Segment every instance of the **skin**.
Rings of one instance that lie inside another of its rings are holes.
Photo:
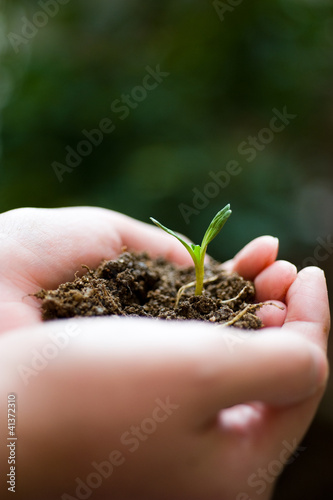
[[[19,209],[0,215],[0,402],[5,407],[8,393],[15,393],[17,398],[16,499],[39,500],[86,498],[102,499],[239,500],[270,499],[278,471],[289,457],[297,458],[285,444],[297,447],[313,419],[324,390],[328,373],[326,346],[330,323],[326,285],[323,272],[317,268],[307,268],[297,273],[293,264],[277,260],[278,240],[268,235],[251,242],[224,266],[255,282],[258,301],[272,301],[285,306],[283,310],[270,306],[263,307],[259,313],[267,327],[254,334],[192,322],[182,323],[119,318],[77,319],[41,323],[38,301],[28,295],[42,288],[53,288],[72,278],[83,263],[94,269],[102,259],[116,258],[124,245],[130,250],[148,250],[152,256],[163,255],[179,265],[191,265],[191,259],[182,245],[159,229],[103,209],[83,207],[48,210],[40,209]],[[0,469],[8,472],[7,415],[3,410],[0,416]],[[42,365],[33,365],[33,358],[51,343],[55,355]],[[76,490],[80,482],[94,481],[92,474],[103,461],[105,478],[95,473],[96,488]],[[0,486],[2,498],[11,498],[2,475]],[[66,345],[55,347],[54,338],[68,339]],[[22,366],[32,370],[23,375]]]

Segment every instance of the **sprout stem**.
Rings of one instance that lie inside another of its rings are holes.
[[[203,290],[204,278],[204,261],[206,250],[206,248],[202,253],[200,257],[200,261],[196,263],[195,264],[196,282],[195,295],[202,295]]]

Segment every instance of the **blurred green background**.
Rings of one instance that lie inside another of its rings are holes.
[[[333,3],[329,0],[214,1],[194,0],[78,0],[2,1],[0,20],[0,211],[26,206],[54,207],[72,205],[98,205],[120,211],[145,221],[151,216],[198,241],[212,216],[229,201],[234,212],[222,235],[211,244],[210,253],[217,259],[228,259],[252,238],[266,233],[280,237],[280,257],[294,262],[299,267],[314,263],[326,270],[330,291],[333,287],[332,216],[333,212],[332,135],[333,109]],[[333,388],[331,384],[314,425],[306,439],[308,451],[286,471],[275,498],[310,499],[332,498],[333,485],[326,464],[333,445]],[[272,123],[277,111],[294,116]],[[108,133],[95,133],[101,122],[109,126]],[[211,171],[226,181],[219,185],[213,181]],[[317,431],[324,435],[317,453]],[[226,177],[231,161],[235,169]],[[161,71],[161,76],[148,76]]]

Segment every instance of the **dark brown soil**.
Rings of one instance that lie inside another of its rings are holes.
[[[205,269],[205,280],[204,293],[200,296],[194,296],[195,287],[193,286],[185,290],[176,307],[177,291],[183,286],[195,280],[195,273],[193,268],[180,269],[162,258],[152,259],[145,253],[139,254],[124,252],[115,260],[102,262],[96,270],[87,269],[87,273],[81,277],[76,276],[74,281],[60,285],[58,289],[49,291],[41,290],[36,296],[42,300],[42,315],[44,320],[85,316],[105,316],[112,315],[150,317],[169,320],[174,319],[183,320],[188,319],[206,321],[218,324],[229,322],[240,328],[249,329],[259,329],[262,325],[261,321],[254,313],[259,306],[253,305],[255,292],[253,283],[245,280],[235,273],[230,274],[222,270],[219,263],[212,261]],[[243,315],[236,320],[241,311],[245,311]]]

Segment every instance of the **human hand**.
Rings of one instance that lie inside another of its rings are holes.
[[[318,269],[303,270],[296,279],[294,269],[287,264],[275,263],[277,243],[273,238],[265,237],[252,242],[228,265],[247,277],[255,278],[259,300],[282,300],[287,304],[281,328],[265,328],[259,333],[246,334],[194,323],[174,323],[118,318],[61,321],[38,325],[39,314],[33,299],[16,317],[21,323],[15,324],[13,313],[7,326],[13,328],[29,323],[30,327],[3,335],[1,348],[4,392],[17,392],[20,411],[20,434],[23,438],[20,453],[22,499],[58,498],[66,491],[73,498],[78,498],[76,477],[85,482],[96,469],[92,464],[110,461],[110,453],[117,448],[121,455],[111,474],[94,490],[95,498],[103,498],[111,495],[118,499],[145,498],[244,500],[269,497],[275,477],[271,472],[258,482],[259,471],[289,454],[282,444],[297,445],[309,424],[322,394],[327,367],[324,352],[329,320],[324,277]],[[16,255],[17,274],[11,289],[8,277],[1,282],[1,292],[21,287],[21,293],[31,293],[41,287],[49,288],[69,279],[82,262],[94,268],[102,258],[114,258],[124,244],[139,251],[148,245],[139,238],[144,234],[153,255],[167,252],[169,259],[190,264],[170,237],[164,240],[158,229],[147,227],[117,214],[91,209],[63,209],[50,218],[50,213],[31,213],[34,225],[28,235],[24,233],[27,220],[20,222],[23,234],[14,232],[11,256]],[[40,353],[50,340],[50,332],[62,331],[74,323],[80,332],[39,372],[24,381],[18,373],[17,366],[30,366],[33,348]],[[151,428],[142,426],[153,415],[164,422],[155,420],[156,428],[150,435]],[[132,436],[132,426],[141,426],[141,438]],[[99,226],[91,231],[88,245],[87,232],[93,219]],[[171,405],[169,415],[161,409],[169,397]],[[271,323],[281,324],[281,316],[269,315]],[[14,300],[2,312],[15,310]],[[318,358],[319,373],[315,373],[314,356]],[[4,258],[10,256],[10,249],[6,246]],[[7,267],[15,278],[9,259]],[[81,221],[84,211],[88,222]],[[42,257],[41,268],[37,261]]]
[[[15,328],[41,323],[40,304],[38,300],[28,295],[36,292],[43,288],[48,289],[57,288],[59,284],[74,279],[75,272],[82,270],[80,265],[84,264],[92,268],[97,267],[103,259],[114,259],[121,253],[122,247],[127,246],[132,250],[142,251],[148,249],[152,256],[163,255],[172,261],[182,264],[191,264],[189,256],[185,255],[175,242],[165,234],[161,234],[157,228],[134,220],[119,213],[95,207],[74,207],[76,208],[44,209],[25,208],[10,211],[0,215],[0,240],[1,244],[0,259],[0,333]]]
[[[103,259],[112,259],[119,255],[123,246],[136,251],[148,250],[152,256],[163,255],[168,259],[180,265],[193,265],[192,260],[181,245],[157,228],[137,221],[118,213],[98,208],[86,207],[56,209],[39,209],[27,208],[14,210],[0,215],[0,234],[1,242],[0,265],[0,332],[41,322],[40,303],[31,295],[42,288],[49,289],[56,288],[59,284],[73,279],[83,263],[91,268],[97,267]],[[275,261],[278,249],[278,240],[271,237],[261,237],[250,244],[232,261],[225,265],[238,271],[246,278],[256,279],[257,295],[258,301],[263,300],[263,296],[269,299],[283,299],[285,292],[296,277],[296,268],[289,263],[281,262],[271,268],[267,277],[261,272]],[[268,305],[259,312],[266,326],[281,326],[286,314]]]

